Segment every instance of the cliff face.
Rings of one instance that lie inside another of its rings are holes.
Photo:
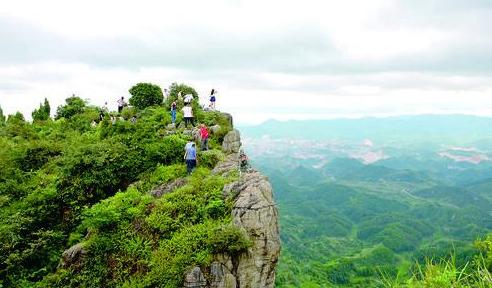
[[[224,187],[223,196],[234,198],[234,205],[232,211],[233,224],[245,232],[253,244],[247,252],[239,255],[216,255],[215,260],[209,267],[194,267],[185,275],[184,287],[236,288],[259,287],[274,287],[275,279],[275,269],[280,251],[280,244],[278,220],[278,212],[273,199],[272,187],[265,176],[255,170],[249,169],[241,173],[239,180]],[[224,137],[223,150],[229,154],[226,160],[221,163],[214,169],[214,173],[223,175],[240,170],[239,159],[240,137],[239,131],[233,130]]]

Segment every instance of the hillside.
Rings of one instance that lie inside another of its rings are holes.
[[[198,105],[194,105],[195,119],[211,128],[210,150],[198,152],[198,168],[189,176],[183,161],[184,147],[188,140],[197,140],[197,129],[183,128],[182,113],[178,112],[177,125],[171,124],[171,116],[167,108],[178,92],[173,90],[164,105],[123,109],[120,118],[114,111],[100,118],[101,108],[89,105],[76,96],[68,98],[66,105],[58,107],[54,121],[49,116],[49,103],[42,104],[39,110],[48,112],[44,117],[34,117],[34,123],[26,122],[21,114],[11,115],[0,123],[0,287],[184,287],[272,287],[275,280],[275,271],[280,245],[278,236],[277,215],[270,185],[264,176],[253,170],[240,173],[238,153],[241,141],[238,130],[233,130],[231,115],[213,111],[203,111]]]
[[[488,119],[460,116],[448,122],[449,116],[436,117],[417,116],[406,118],[371,119],[346,120],[267,122],[263,125],[243,130],[244,140],[255,165],[269,177],[273,186],[280,213],[282,247],[276,287],[491,287],[490,270],[490,257],[490,240],[483,240],[492,232],[491,148],[479,144],[491,141],[491,136],[485,133],[478,137],[475,129],[482,129],[467,120],[474,119],[476,123],[487,123]],[[444,136],[426,137],[421,132],[430,131],[439,134],[440,125],[444,125]],[[451,124],[457,124],[457,134],[451,133],[454,128]],[[422,129],[416,129],[422,122],[428,125]],[[377,136],[383,131],[388,134],[383,137]],[[394,139],[407,139],[401,143]]]

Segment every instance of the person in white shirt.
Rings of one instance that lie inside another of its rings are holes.
[[[123,95],[120,99],[119,98],[117,102],[118,104],[118,113],[121,113],[123,109],[127,104],[125,101]]]
[[[187,124],[190,123],[194,128],[195,126],[193,112],[192,108],[190,104],[188,104],[181,110],[183,111],[183,115],[185,123],[185,127],[187,127]]]

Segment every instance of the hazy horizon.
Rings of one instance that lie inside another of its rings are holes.
[[[312,0],[306,1],[232,1],[216,0],[204,2],[196,1],[166,2],[148,0],[137,3],[114,1],[87,1],[81,2],[20,0],[0,6],[0,40],[2,44],[0,59],[0,105],[7,115],[19,111],[28,116],[47,97],[54,108],[74,93],[96,105],[101,105],[107,101],[111,109],[116,109],[116,100],[121,96],[129,96],[128,89],[138,82],[152,82],[164,88],[175,82],[188,84],[196,88],[203,104],[207,102],[209,90],[218,89],[217,108],[234,114],[236,123],[253,124],[268,120],[354,117],[434,113],[441,114],[459,113],[487,116],[492,115],[492,67],[490,30],[492,26],[492,4],[485,1],[444,0],[432,1],[381,0],[368,2],[350,1],[345,2]]]

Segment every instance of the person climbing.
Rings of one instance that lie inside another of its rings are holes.
[[[244,151],[242,150],[241,149],[239,157],[240,167],[240,171],[243,172],[247,171],[250,167],[249,166],[248,158]]]
[[[183,111],[183,115],[185,123],[185,127],[187,127],[187,124],[190,123],[191,123],[192,127],[195,127],[194,120],[193,111],[191,105],[192,104],[188,104],[181,110]]]
[[[204,151],[209,150],[208,145],[209,136],[209,132],[205,124],[200,124],[199,135],[200,135],[201,143],[201,151]]]
[[[118,104],[118,113],[121,113],[124,107],[127,106],[126,100],[125,102],[123,95],[120,99],[119,98],[117,102]]]
[[[214,89],[212,89],[210,95],[210,102],[209,107],[210,109],[215,110],[216,94],[217,91]]]
[[[197,156],[196,147],[194,142],[190,140],[185,146],[185,151],[184,158],[186,163],[188,176],[189,175],[190,175],[196,166],[198,161]]]
[[[186,94],[184,97],[184,103],[185,105],[190,104],[191,104],[191,103],[193,99],[193,95],[191,94]]]
[[[177,105],[176,101],[173,101],[171,105],[171,112],[172,122],[173,124],[177,121],[176,120]]]

